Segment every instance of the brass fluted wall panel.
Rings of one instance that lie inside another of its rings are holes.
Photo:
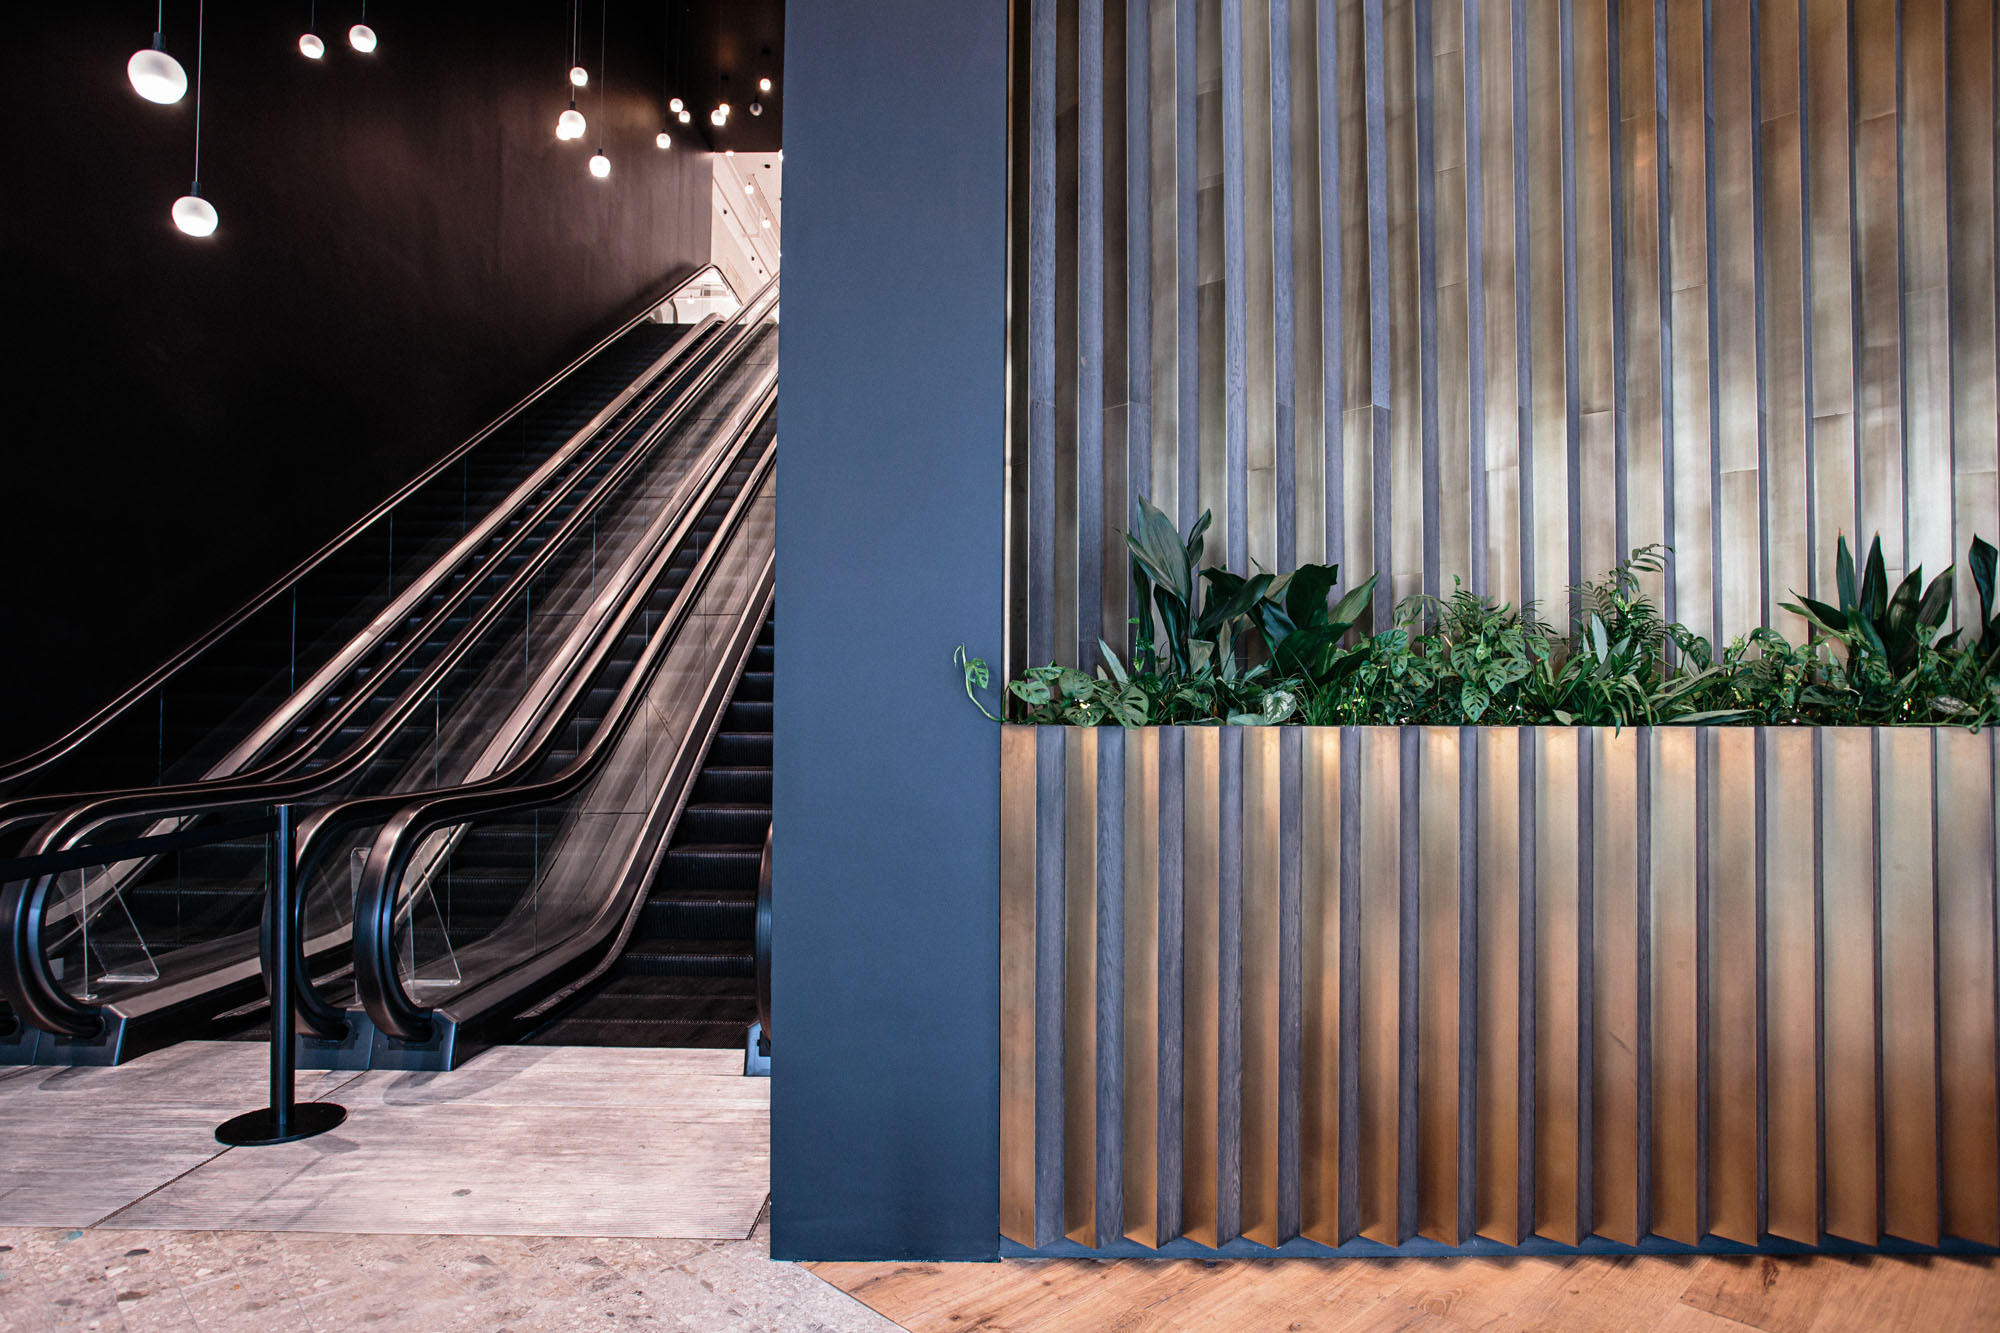
[[[1991,4],[1928,0],[1023,0],[1023,210],[1010,494],[1015,599],[1008,662],[1095,662],[1098,636],[1122,647],[1131,610],[1122,534],[1140,494],[1184,524],[1212,509],[1211,556],[1241,571],[1317,560],[1381,574],[1378,613],[1409,592],[1450,593],[1454,574],[1476,590],[1559,613],[1565,587],[1650,542],[1671,546],[1670,568],[1647,583],[1668,614],[1715,638],[1769,625],[1800,635],[1788,594],[1829,595],[1836,535],[1881,535],[1890,573],[1960,562],[1973,533],[2000,533],[2000,337],[1996,337],[1995,22]]]
[[[1924,730],[1435,728],[1102,730],[1009,728],[1002,747],[1002,1234],[1024,1245],[1136,1252],[1181,1244],[1311,1253],[1343,1246],[1555,1241],[2000,1245],[2000,950],[1994,898],[2000,802],[1994,735]]]

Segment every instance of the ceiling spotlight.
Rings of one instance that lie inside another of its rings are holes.
[[[594,177],[601,179],[609,177],[611,168],[609,160],[600,147],[596,154],[590,159],[589,170]]]
[[[678,122],[683,124],[687,124],[691,122],[691,113],[687,110],[683,108],[676,113]]]
[[[323,40],[313,32],[307,32],[299,38],[298,45],[301,54],[312,60],[319,60],[324,56],[325,48]]]
[[[196,185],[195,191],[176,200],[171,211],[173,222],[179,230],[192,237],[202,238],[212,235],[219,225],[219,214],[211,203],[200,196]]]
[[[573,102],[558,118],[556,133],[559,140],[566,141],[580,139],[586,131],[586,123],[584,115],[576,109]]]
[[[763,107],[761,102],[757,101],[753,101],[748,107],[749,112],[754,118],[763,115]]]
[[[364,23],[357,23],[349,29],[348,38],[353,49],[362,54],[372,53],[377,48],[377,36],[373,29]]]
[[[671,148],[671,137],[667,132],[663,131],[656,135],[656,144],[658,148],[665,150]]]
[[[772,81],[767,76],[759,79],[759,89],[761,92],[768,93],[772,90]]]
[[[684,108],[684,103],[682,99],[678,97],[674,97],[669,100],[668,106],[670,111],[677,114],[683,112]]]
[[[127,67],[128,77],[135,91],[145,99],[158,104],[171,104],[180,101],[185,94],[188,84],[187,75],[178,61],[164,51],[161,45],[161,33],[155,32],[154,46],[139,50],[130,57]]]

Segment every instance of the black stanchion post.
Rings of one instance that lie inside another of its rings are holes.
[[[295,1004],[293,969],[294,939],[298,916],[293,879],[293,809],[287,804],[276,808],[277,824],[268,878],[273,947],[270,1006],[271,1025],[269,1105],[234,1117],[215,1130],[217,1141],[233,1146],[258,1146],[291,1142],[321,1134],[341,1124],[347,1115],[344,1107],[328,1102],[296,1103]]]

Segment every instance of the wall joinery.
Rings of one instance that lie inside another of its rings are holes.
[[[1989,1250],[2000,1245],[2000,1112],[1996,1112],[1995,740],[1960,729],[1547,728],[1005,728],[1002,743],[1001,1233],[1034,1251],[1181,1254],[1579,1247]]]
[[[1830,592],[1836,534],[1880,535],[1891,576],[1960,561],[1973,533],[2000,534],[1996,399],[1995,10],[1981,0],[1023,0],[1020,67],[1010,663],[1095,663],[1097,638],[1123,645],[1130,608],[1122,530],[1142,494],[1184,525],[1212,510],[1211,556],[1235,570],[1337,561],[1353,580],[1381,572],[1377,615],[1408,594],[1470,587],[1560,618],[1567,588],[1651,542],[1673,549],[1650,589],[1666,614],[1713,638],[1770,625],[1801,637],[1782,600]]]

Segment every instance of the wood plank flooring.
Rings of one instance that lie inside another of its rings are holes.
[[[994,1265],[819,1263],[808,1268],[913,1333],[948,1330],[1005,1330],[1009,1333],[1150,1333],[1155,1330],[1310,1333],[1386,1329],[1462,1330],[1761,1330],[1765,1333],[1832,1333],[1837,1330],[1915,1330],[1926,1333],[2000,1328],[2000,1266],[1991,1260],[1868,1257],[1789,1260],[1757,1256],[1742,1258],[1513,1258],[1492,1260],[1170,1261],[1013,1260]]]

